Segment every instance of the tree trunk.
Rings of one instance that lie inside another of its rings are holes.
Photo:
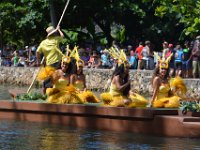
[[[55,28],[57,24],[57,19],[55,14],[54,1],[55,0],[49,0],[50,16],[51,18],[51,23]]]
[[[112,38],[110,32],[111,32],[110,25],[109,23],[105,23],[105,25],[101,23],[98,19],[98,18],[93,17],[94,22],[102,29],[108,41],[108,45],[110,46],[112,42],[113,39]]]
[[[1,55],[3,54],[3,23],[1,23],[0,26],[0,43]]]

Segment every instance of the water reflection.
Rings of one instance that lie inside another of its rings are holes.
[[[127,133],[122,133],[99,131],[85,130],[66,127],[65,126],[51,125],[43,123],[36,123],[13,121],[7,121],[5,120],[0,122],[0,149],[3,150],[13,149],[16,150],[25,150],[29,149],[34,150],[63,150],[67,149],[76,150],[95,149],[99,150],[134,149],[143,149],[141,150],[150,149],[156,150],[159,149],[200,149],[199,139],[179,138],[169,138],[149,136]]]
[[[149,136],[141,135],[140,134],[124,133],[110,132],[91,130],[85,130],[81,129],[71,128],[64,126],[53,125],[42,123],[37,123],[14,121],[0,120],[0,150],[63,150],[83,150],[87,149],[104,150],[122,150],[126,149],[147,150],[159,150],[161,149],[165,150],[189,149],[193,149],[200,150],[200,144],[199,139],[183,138],[169,138]],[[0,86],[0,99],[11,99],[11,98],[7,91],[8,89],[13,88],[10,86]],[[25,87],[15,87],[18,88],[27,88]]]

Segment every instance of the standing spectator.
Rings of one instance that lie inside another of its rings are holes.
[[[102,67],[105,68],[109,68],[111,65],[109,61],[108,55],[108,51],[106,50],[104,50],[102,56],[101,54]]]
[[[155,67],[154,60],[153,47],[151,43],[150,43],[149,47],[148,58],[148,69],[153,70]]]
[[[134,53],[134,51],[130,51],[130,56],[129,61],[130,69],[137,69],[137,62],[136,57]]]
[[[192,51],[192,65],[193,71],[192,69],[193,77],[193,78],[197,78],[198,75],[200,78],[200,41],[198,40],[196,40],[194,47]]]
[[[132,45],[128,45],[127,48],[127,49],[126,53],[129,54],[130,54],[131,51],[133,51],[133,49]]]
[[[143,44],[144,43],[140,42],[138,47],[136,48],[135,52],[137,55],[136,56],[138,57],[136,57],[138,60],[138,67],[136,68],[141,69],[142,69],[142,55],[141,54],[143,47],[144,49]]]
[[[176,45],[175,60],[175,66],[176,72],[176,76],[181,76],[182,72],[182,67],[183,53],[181,46],[182,45],[177,44],[179,45]]]
[[[13,64],[15,68],[16,66],[17,68],[19,59],[17,51],[14,51]]]
[[[170,71],[169,74],[171,78],[174,74],[175,68],[175,51],[173,47],[173,44],[169,44],[168,46],[168,50],[165,55],[165,58],[168,58],[172,53],[173,55],[172,54],[171,59],[169,63],[169,67]]]
[[[184,44],[185,48],[184,46],[183,52],[183,56],[182,67],[183,74],[182,72],[183,77],[188,78],[189,77],[189,73],[190,65],[189,59],[191,55],[191,52],[189,47],[189,43],[187,40]]]
[[[149,69],[149,58],[148,58],[150,51],[150,43],[151,45],[150,41],[145,41],[145,47],[143,48],[141,53],[142,57],[142,63],[143,69]]]
[[[63,55],[59,48],[59,44],[61,41],[62,37],[64,37],[64,35],[61,31],[59,27],[55,29],[53,26],[51,26],[46,29],[47,34],[47,38],[41,42],[38,48],[37,49],[37,65],[41,64],[40,63],[40,54],[42,53],[45,59],[45,64],[49,66],[53,67],[57,69],[60,68],[61,65],[60,65]],[[43,88],[43,92],[45,95],[46,91],[46,88],[51,88],[52,86],[51,80],[49,79],[48,79],[44,81]]]
[[[168,43],[169,42],[164,41],[162,45],[163,47],[163,51],[162,49],[163,56],[165,56],[168,50],[168,46],[169,48]]]

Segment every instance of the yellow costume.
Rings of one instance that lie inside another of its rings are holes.
[[[124,101],[124,99],[128,99],[127,97],[123,96],[123,95],[116,87],[113,83],[111,83],[110,90],[109,92],[103,93],[100,95],[102,100],[104,104],[105,105],[109,106],[113,106],[124,107],[125,106]]]
[[[48,97],[47,99],[48,103],[67,104],[65,103],[72,104],[81,104],[84,102],[79,98],[78,93],[78,92],[74,86],[70,85],[69,86],[69,81],[68,79],[63,77],[64,78],[60,78],[57,80],[53,82],[55,82],[53,86],[53,88],[47,88],[46,93]],[[38,80],[44,80],[52,76],[56,73],[54,68],[54,70],[50,67],[48,66],[42,69],[41,70],[38,75]],[[69,63],[69,59],[70,60],[67,56],[62,59],[62,63],[65,62]]]
[[[89,90],[85,91],[84,92],[85,84],[84,86],[84,81],[77,79],[74,84],[74,86],[78,92],[78,94],[79,98],[83,101],[81,102],[88,103],[96,103],[100,102],[96,96],[90,91]],[[77,47],[75,47],[72,53],[72,58],[73,56],[76,60],[76,64],[77,68],[82,67],[83,67],[84,62],[81,60],[78,52]]]
[[[111,83],[110,90],[110,91],[106,93],[102,93],[101,95],[101,99],[103,100],[104,105],[109,106],[126,107],[144,107],[148,104],[148,100],[146,99],[142,96],[136,93],[131,93],[129,97],[124,96],[119,90],[118,91],[115,85]],[[124,102],[124,100],[126,100],[129,99],[132,101],[130,103],[126,105]]]
[[[85,91],[84,90],[84,85],[83,81],[79,80],[77,80],[74,85],[77,91],[78,91],[78,95],[81,100],[85,103],[98,103],[99,101],[97,97],[90,91],[89,90]]]
[[[153,107],[160,108],[160,107],[171,108],[175,108],[179,107],[180,104],[179,99],[180,101],[180,97],[176,96],[173,96],[169,97],[169,93],[171,89],[170,90],[170,85],[168,84],[161,84],[161,85],[158,90],[158,92],[156,98],[156,99],[153,104]]]
[[[122,92],[118,90],[115,84],[111,83],[110,87],[110,91],[106,93],[103,93],[100,95],[102,100],[103,100],[104,105],[109,106],[126,107],[144,107],[148,104],[148,100],[145,99],[145,98],[138,94],[134,93],[130,93],[130,97],[124,96]],[[126,54],[125,54],[122,49],[120,52],[115,48],[112,47],[109,51],[111,56],[114,58],[119,58],[118,63],[118,65],[125,64],[123,65],[127,65],[126,62],[127,62],[126,58]],[[130,102],[126,104],[125,101],[126,101],[129,100]]]
[[[180,77],[176,77],[172,79],[171,79],[169,83],[165,84],[162,83],[159,88],[157,93],[155,101],[153,103],[153,107],[159,108],[163,107],[168,108],[178,108],[180,105],[180,99],[181,99],[180,95],[184,95],[186,93],[187,89],[183,81]],[[162,59],[157,55],[159,54],[155,53],[154,53],[158,60],[160,64],[160,69],[164,68],[167,69],[168,69],[168,64],[171,58],[172,54],[165,60],[164,57],[164,55]],[[169,94],[170,93],[174,96],[169,96]]]

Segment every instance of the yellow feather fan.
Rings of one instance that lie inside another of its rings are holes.
[[[59,92],[60,90],[56,88],[47,88],[46,90],[46,94],[49,96],[53,95]]]
[[[144,107],[148,104],[148,100],[147,100],[142,96],[136,93],[134,93],[129,96],[129,97],[132,101],[129,105],[129,107]]]
[[[115,96],[114,95],[113,100],[110,104],[110,106],[121,107],[125,107],[126,106],[124,102],[125,99],[129,99],[127,97],[121,96]]]
[[[85,102],[93,103],[97,103],[100,102],[96,96],[90,91],[86,91],[84,92],[79,94],[79,97]]]
[[[46,66],[46,67],[41,68],[37,76],[37,80],[38,80],[42,81],[47,79],[54,73],[56,69],[50,66]]]
[[[177,95],[184,94],[185,95],[187,91],[187,88],[182,78],[178,77],[176,77],[170,80],[170,86],[172,89],[173,91],[174,89],[173,93],[174,91],[176,95],[179,94]],[[177,93],[180,92],[182,93]]]
[[[104,104],[110,104],[111,101],[112,103],[113,99],[112,95],[108,92],[105,93],[102,93],[100,96],[100,97],[102,100]]]
[[[178,108],[180,105],[180,97],[176,96],[172,96],[174,97],[162,98],[158,100],[155,100],[153,104],[153,107],[158,108]]]
[[[170,97],[169,102],[164,105],[165,108],[178,108],[180,105],[180,97],[176,96],[172,96],[174,97]]]

